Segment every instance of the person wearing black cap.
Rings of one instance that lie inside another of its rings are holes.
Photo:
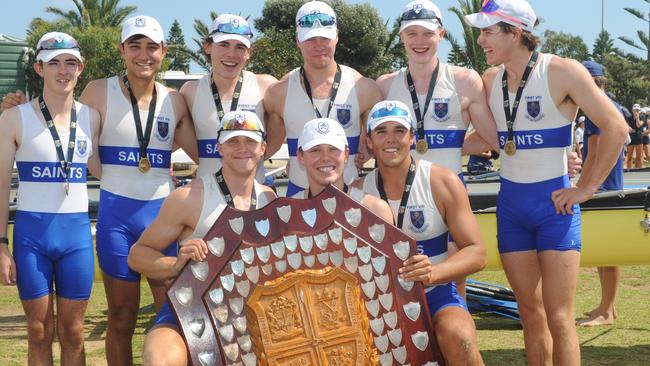
[[[598,307],[586,313],[589,317],[578,321],[578,325],[585,326],[610,325],[614,322],[616,315],[614,304],[618,281],[620,276],[620,267],[610,266],[608,267],[598,267],[598,271],[601,287],[601,301]],[[584,161],[585,166],[591,165],[597,158],[598,146],[600,140],[600,129],[587,117],[585,123],[585,135],[583,151]],[[623,151],[622,149],[616,164],[599,189],[599,191],[614,191],[623,189]],[[597,86],[605,92],[606,79],[605,79],[603,66],[593,61],[583,61],[583,65],[587,68]],[[607,94],[618,110],[623,114],[620,104],[613,100],[611,95]]]
[[[532,34],[538,19],[529,3],[524,0],[488,0],[483,2],[480,12],[465,16],[465,22],[480,29],[478,45],[485,51],[487,64],[500,65],[487,69],[483,76],[490,107],[498,126],[501,149],[501,175],[497,209],[497,233],[500,256],[504,269],[516,296],[523,326],[527,358],[530,365],[552,364],[580,365],[580,349],[574,317],[574,299],[580,265],[581,240],[580,235],[581,218],[578,204],[591,198],[613,167],[620,153],[627,131],[624,119],[603,92],[597,88],[588,72],[579,62],[535,51],[540,40]],[[567,154],[572,144],[572,124],[579,106],[601,130],[600,139],[596,153],[598,158],[585,166],[575,186],[570,183],[566,166]]]

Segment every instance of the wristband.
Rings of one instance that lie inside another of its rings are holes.
[[[8,245],[9,243],[9,241],[7,237],[0,237],[0,244]]]

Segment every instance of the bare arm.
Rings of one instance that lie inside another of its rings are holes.
[[[106,116],[107,90],[107,83],[106,79],[99,79],[90,82],[86,86],[79,98],[79,102],[80,102],[98,111],[100,115],[101,121],[104,121]]]
[[[376,81],[376,82],[380,89],[382,94],[382,99],[387,99],[390,89],[391,86],[395,77],[398,75],[399,71],[398,71],[388,74],[381,75]]]
[[[461,98],[461,103],[463,110],[463,119],[467,117],[480,137],[489,145],[487,149],[481,151],[490,150],[499,151],[499,149],[496,123],[487,101],[485,86],[480,76],[475,71],[463,68],[454,67],[454,75],[459,94]]]
[[[485,248],[479,226],[472,212],[466,190],[455,174],[449,170],[432,165],[431,176],[431,186],[436,204],[448,227],[459,249],[456,254],[439,263],[432,264],[426,255],[417,255],[408,259],[400,270],[401,275],[407,280],[416,281],[422,281],[425,285],[440,283],[446,283],[460,276],[465,276],[479,271],[486,265]]]
[[[198,147],[196,135],[192,119],[182,95],[175,91],[170,91],[170,95],[172,98],[175,114],[177,117],[176,131],[174,137],[174,143],[185,151],[190,158],[195,162],[199,161]]]
[[[0,115],[0,126],[2,126],[3,132],[0,136],[0,201],[5,203],[2,209],[0,209],[0,236],[7,237],[8,209],[7,201],[9,201],[12,170],[19,139],[20,114],[17,108],[13,108],[6,111]],[[8,245],[0,244],[0,282],[4,285],[15,285],[16,281],[16,266]]]
[[[364,194],[364,196],[361,203],[366,207],[372,212],[383,219],[385,221],[393,225],[394,221],[391,209],[389,205],[383,200],[372,195]]]
[[[90,122],[92,134],[92,151],[87,164],[91,174],[97,179],[101,179],[101,172],[102,174],[100,158],[98,152],[99,138],[101,127],[101,122],[99,113],[97,110],[90,108]]]
[[[288,79],[283,80],[268,87],[265,92],[263,101],[264,105],[265,113],[268,116],[266,120],[267,141],[267,146],[265,156],[267,158],[273,156],[281,147],[286,138],[286,131],[283,116],[283,112],[288,86]]]
[[[601,130],[598,146],[595,150],[590,149],[590,153],[594,153],[599,158],[593,160],[583,171],[575,187],[556,191],[551,194],[558,213],[572,213],[571,208],[573,204],[586,201],[600,186],[615,164],[624,142],[627,131],[627,126],[621,114],[605,94],[595,84],[586,69],[576,61],[556,57],[550,66],[549,71],[553,81],[557,83],[560,91],[566,91],[566,96],[578,105],[585,113]]]
[[[177,276],[189,259],[202,260],[207,252],[207,246],[205,246],[206,252],[203,251],[200,243],[194,243],[188,246],[189,250],[183,251],[183,245],[177,257],[168,257],[161,252],[175,241],[180,240],[181,236],[191,230],[196,223],[191,223],[192,217],[192,207],[201,207],[199,201],[202,197],[202,189],[196,190],[191,190],[200,180],[187,186],[181,187],[173,191],[165,200],[156,218],[147,228],[131,249],[128,258],[128,266],[150,278],[157,279],[168,279]]]

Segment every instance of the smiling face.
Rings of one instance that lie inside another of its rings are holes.
[[[383,165],[389,167],[396,167],[401,165],[409,158],[411,147],[414,142],[414,135],[412,131],[399,122],[388,121],[382,123],[374,128],[369,135],[369,137],[366,141],[368,148],[371,149],[379,165]]]
[[[205,53],[210,55],[213,73],[227,79],[237,78],[250,58],[250,49],[240,41],[234,40],[226,40],[219,42],[207,42],[204,46]]]
[[[443,38],[445,33],[444,29],[440,28],[434,31],[419,25],[415,25],[405,28],[400,34],[400,38],[404,44],[405,50],[406,50],[409,62],[418,63],[429,63],[437,57],[437,53],[440,42]]]
[[[322,69],[328,67],[334,59],[334,55],[338,41],[338,36],[333,39],[322,37],[313,37],[308,39],[303,42],[296,42],[301,52],[305,66],[308,65],[315,69]]]
[[[318,192],[330,184],[336,185],[343,184],[345,165],[349,155],[349,151],[347,147],[343,151],[329,144],[319,144],[305,151],[299,149],[297,155],[298,161],[306,170],[309,182],[310,188],[313,192]]]
[[[120,53],[125,62],[129,76],[145,79],[153,79],[160,70],[162,63],[168,49],[160,43],[156,43],[147,37],[141,36],[133,36],[120,45]]]
[[[222,163],[224,167],[226,166],[234,172],[240,175],[247,176],[254,173],[260,160],[263,156],[265,151],[266,145],[265,141],[259,142],[249,137],[240,135],[229,138],[221,143],[217,145],[221,158]]]
[[[80,62],[77,58],[69,54],[62,54],[53,58],[47,62],[38,62],[34,64],[34,69],[44,80],[44,89],[57,94],[65,94],[72,93],[80,75],[84,68],[84,64]]]
[[[512,46],[521,43],[517,38],[521,31],[519,28],[513,28],[513,32],[506,32],[497,24],[494,25],[480,29],[480,34],[477,40],[477,44],[482,48],[485,54],[487,63],[491,65],[495,65],[503,63],[508,57],[514,48],[517,48]]]

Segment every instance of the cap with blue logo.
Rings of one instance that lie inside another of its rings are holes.
[[[330,145],[342,151],[348,146],[348,141],[343,128],[338,121],[328,118],[318,118],[309,121],[306,123],[298,140],[298,147],[305,151],[319,145],[325,144]]]
[[[143,15],[138,15],[125,20],[122,27],[121,38],[121,44],[133,36],[138,35],[142,35],[147,37],[156,43],[164,43],[164,33],[160,24],[155,18]]]

